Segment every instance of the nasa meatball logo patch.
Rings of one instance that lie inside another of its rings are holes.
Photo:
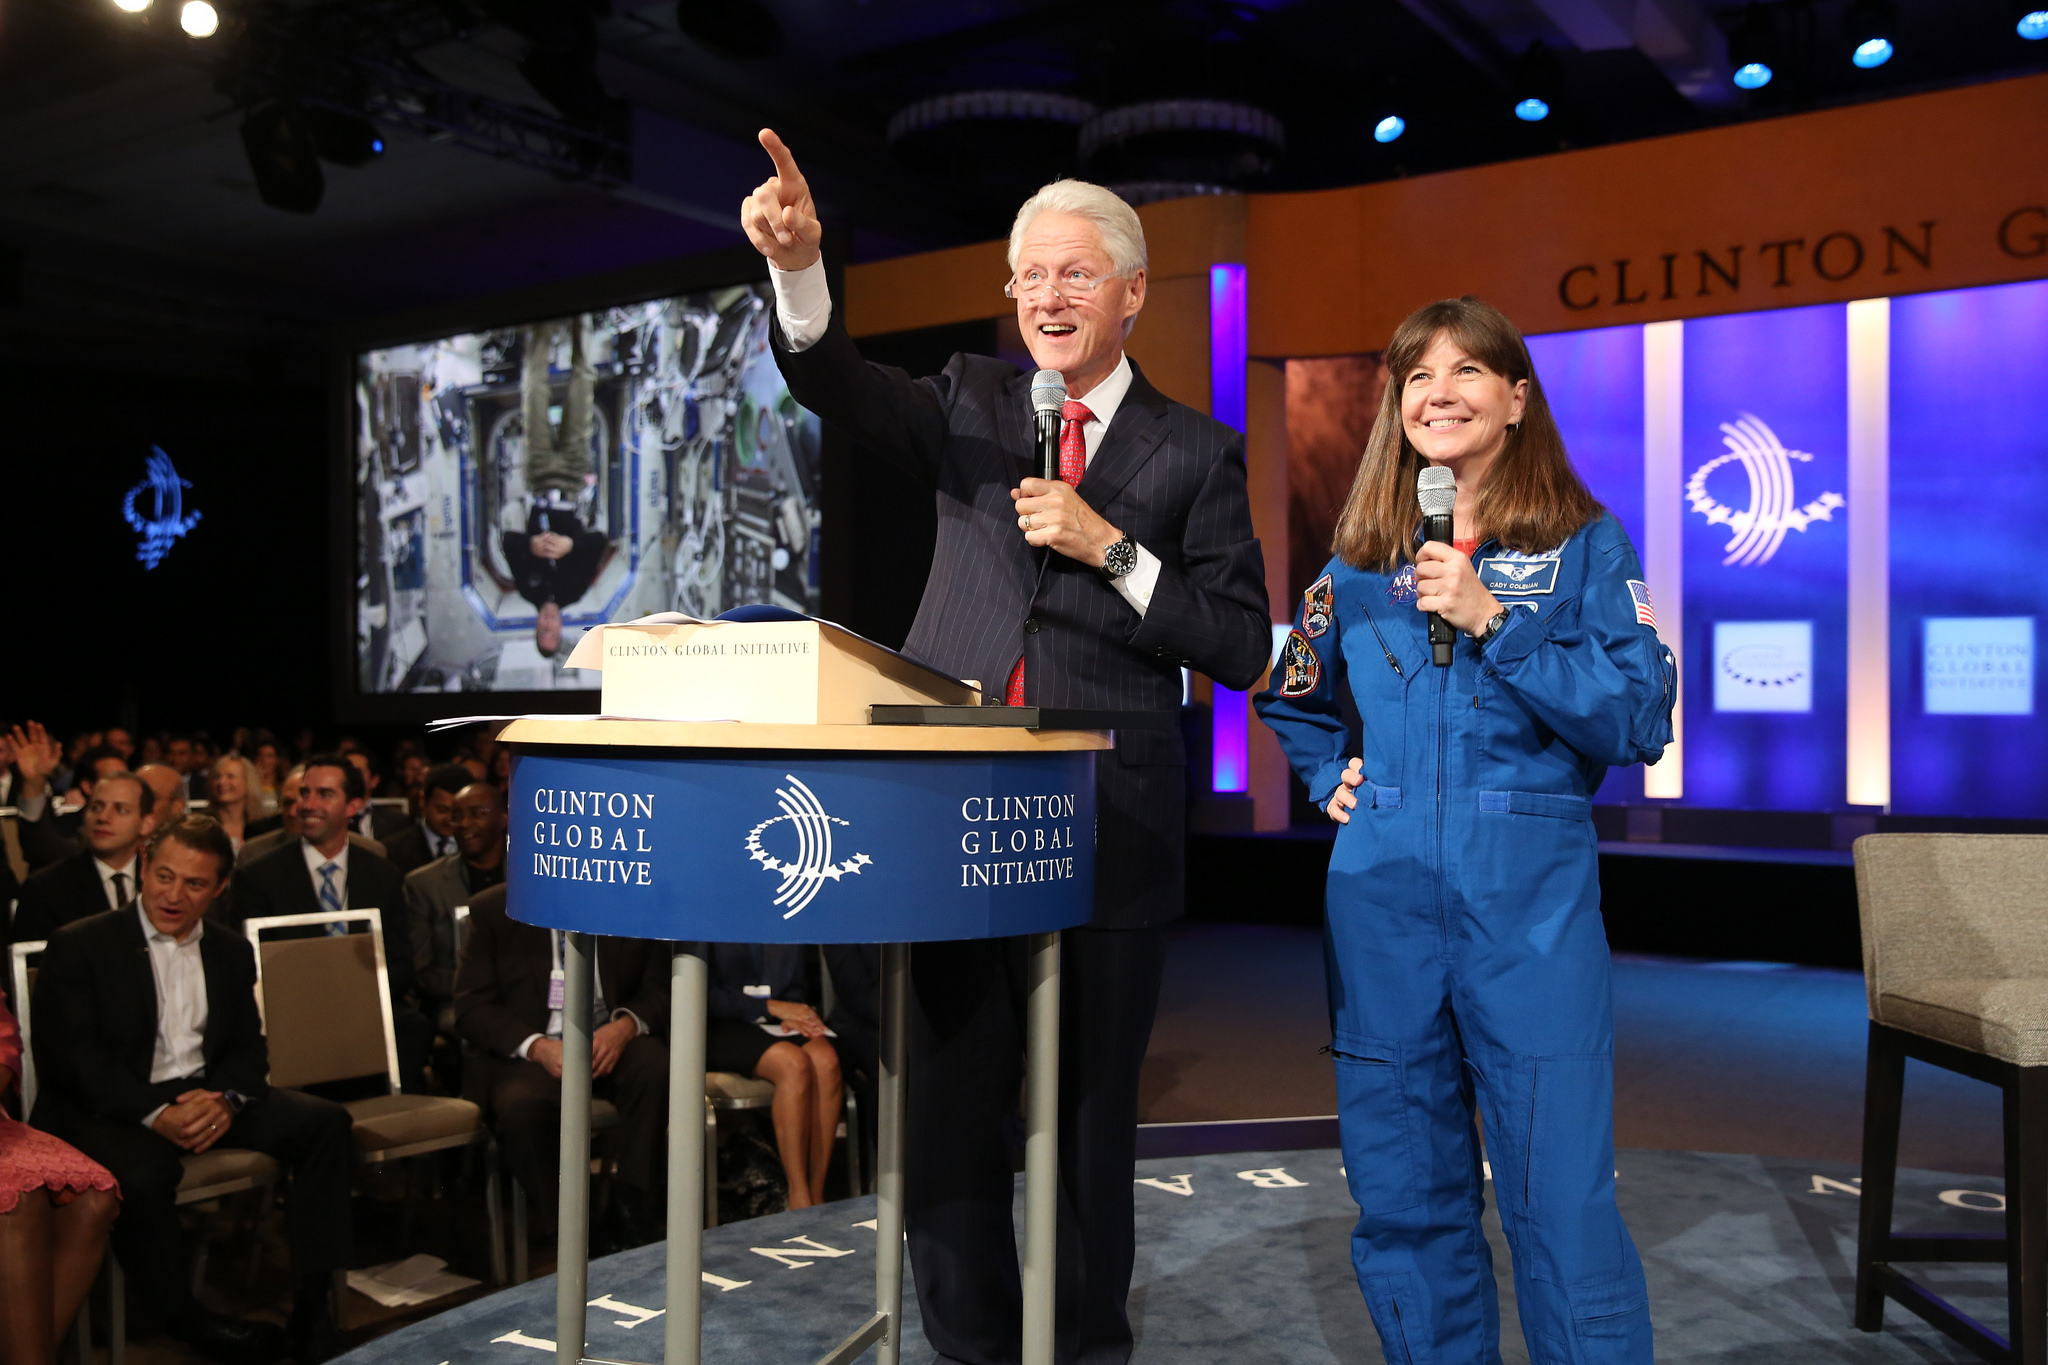
[[[1320,683],[1320,661],[1305,635],[1299,629],[1290,632],[1284,645],[1279,663],[1282,679],[1279,695],[1285,698],[1299,698],[1314,692]]]
[[[1404,566],[1392,576],[1387,592],[1388,601],[1395,603],[1403,603],[1415,601],[1418,595],[1415,566],[1411,563]]]
[[[1319,637],[1329,629],[1334,612],[1334,593],[1331,575],[1326,574],[1305,590],[1301,629],[1311,639]]]

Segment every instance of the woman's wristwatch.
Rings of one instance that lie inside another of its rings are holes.
[[[1479,631],[1472,634],[1472,638],[1482,647],[1504,626],[1509,617],[1509,609],[1504,607],[1486,622]]]

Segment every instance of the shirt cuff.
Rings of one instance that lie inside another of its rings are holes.
[[[622,1017],[631,1019],[635,1023],[637,1030],[636,1036],[646,1036],[650,1031],[645,1021],[637,1013],[622,1007],[612,1011],[611,1020],[615,1022]]]
[[[1141,545],[1136,547],[1136,563],[1131,572],[1112,582],[1116,590],[1133,608],[1141,618],[1146,614],[1151,597],[1156,587],[1162,565],[1155,555]]]
[[[544,1036],[540,1033],[535,1033],[528,1036],[515,1050],[514,1056],[519,1059],[530,1060],[529,1053],[531,1046]]]
[[[830,321],[832,304],[825,269],[821,259],[800,270],[784,271],[769,261],[770,280],[776,296],[776,314],[790,352],[802,352],[816,343],[823,335]]]
[[[40,822],[48,803],[48,788],[44,792],[34,797],[21,799],[16,803],[20,821],[28,823]]]
[[[154,1120],[169,1107],[167,1104],[158,1106],[143,1117],[141,1121],[143,1126],[153,1131]]]

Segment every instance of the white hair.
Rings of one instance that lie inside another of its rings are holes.
[[[1099,231],[1114,274],[1127,276],[1147,267],[1147,251],[1141,221],[1133,208],[1113,192],[1093,183],[1067,178],[1045,185],[1019,208],[1009,238],[1007,262],[1014,275],[1021,245],[1031,223],[1043,212],[1052,211],[1074,215],[1090,222]]]

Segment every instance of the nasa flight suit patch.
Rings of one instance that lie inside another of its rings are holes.
[[[1285,698],[1299,698],[1314,692],[1319,685],[1321,667],[1320,660],[1301,630],[1292,630],[1283,647],[1279,664],[1282,674],[1282,684],[1278,694]]]
[[[1304,592],[1301,630],[1311,639],[1319,637],[1329,629],[1334,612],[1334,591],[1331,575],[1325,574]]]

